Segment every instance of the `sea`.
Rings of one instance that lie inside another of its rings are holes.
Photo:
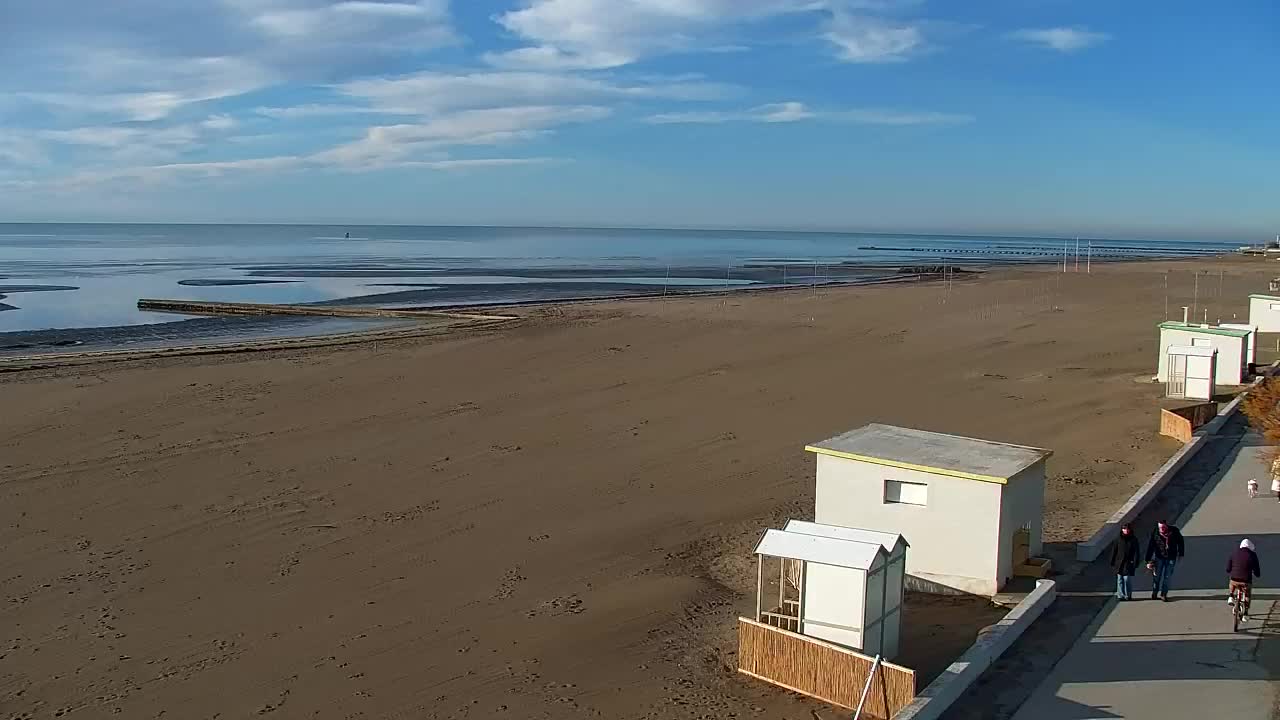
[[[138,310],[140,298],[269,303],[334,303],[394,307],[459,307],[780,286],[871,282],[892,278],[912,268],[947,266],[976,269],[1007,264],[1075,262],[1078,243],[1081,263],[1218,254],[1235,249],[1235,243],[1210,240],[1175,241],[780,231],[485,227],[161,224],[0,224],[0,357],[113,349],[139,349],[342,333],[397,326],[405,321],[312,317],[274,318],[199,318]]]

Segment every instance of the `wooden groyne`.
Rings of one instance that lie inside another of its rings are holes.
[[[439,311],[435,310],[404,308],[393,309],[364,306],[240,303],[158,299],[142,298],[136,303],[139,310],[193,315],[232,316],[266,316],[271,315],[344,317],[350,318],[389,319],[396,318],[426,320],[441,319],[487,321],[512,320],[514,316]]]

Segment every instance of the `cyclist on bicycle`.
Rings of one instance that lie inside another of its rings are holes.
[[[1233,551],[1227,562],[1226,571],[1229,576],[1229,604],[1236,602],[1236,597],[1238,592],[1241,605],[1242,620],[1247,622],[1251,589],[1253,578],[1261,576],[1260,565],[1254,544],[1249,539],[1244,539],[1237,550]]]

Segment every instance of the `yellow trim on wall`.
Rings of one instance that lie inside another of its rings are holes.
[[[926,466],[845,452],[813,446],[806,446],[805,450],[813,453],[874,464],[946,476],[1004,485],[1008,483],[1008,478],[1002,478],[994,476],[971,473],[950,469]]]

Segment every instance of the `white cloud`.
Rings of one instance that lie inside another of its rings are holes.
[[[424,154],[441,152],[452,147],[503,144],[530,138],[557,126],[601,119],[609,114],[608,109],[594,106],[524,106],[462,111],[445,115],[420,123],[370,127],[363,138],[317,154],[315,160],[348,168],[378,167],[420,160]]]
[[[947,113],[906,111],[867,108],[830,111],[816,111],[799,102],[791,101],[760,106],[743,111],[715,111],[663,113],[650,116],[644,120],[652,124],[714,124],[732,122],[784,123],[816,120],[856,124],[898,126],[963,124],[973,122],[974,118],[969,115]]]
[[[853,63],[888,63],[905,61],[925,49],[925,37],[920,27],[910,24],[903,24],[864,15],[852,15],[839,12],[834,15],[825,37],[836,46],[838,56],[843,60]]]
[[[628,64],[648,55],[693,49],[701,39],[711,36],[726,26],[752,22],[781,15],[819,11],[829,6],[831,0],[526,0],[523,7],[500,14],[493,18],[511,33],[530,43],[529,47],[488,56],[490,61],[504,67],[521,66],[540,69],[559,68],[608,68]]]
[[[350,45],[360,42],[385,43],[404,47],[414,45],[423,48],[446,45],[456,40],[449,22],[448,4],[446,0],[420,0],[416,2],[283,2],[277,0],[265,2],[241,2],[250,25],[275,40],[302,43],[342,43]]]
[[[1066,53],[1077,51],[1101,44],[1111,38],[1107,33],[1095,32],[1082,27],[1059,27],[1057,28],[1031,29],[1022,29],[1009,34],[1012,39],[1036,45],[1044,48]]]
[[[379,109],[356,105],[322,104],[306,104],[297,106],[283,107],[260,107],[253,110],[256,114],[275,119],[292,119],[352,114],[377,114],[386,112]]]
[[[39,143],[24,135],[17,133],[0,129],[0,169],[7,165],[16,166],[33,166],[45,164],[47,158]]]
[[[445,0],[424,0],[395,2],[314,0],[226,0],[187,3],[168,0],[130,0],[124,8],[115,3],[82,3],[71,13],[59,2],[21,4],[5,11],[5,43],[0,44],[0,66],[29,68],[29,72],[0,74],[0,93],[52,108],[62,114],[146,121],[160,120],[191,104],[229,98],[281,84],[304,84],[339,81],[377,71],[393,59],[456,43]]]
[[[762,106],[756,109],[762,122],[773,123],[782,123],[795,122],[816,117],[803,103],[791,101],[781,103]]]
[[[239,126],[239,121],[227,114],[216,114],[210,116],[200,123],[201,127],[207,130],[216,131],[223,131],[233,129]]]
[[[360,80],[338,85],[337,90],[348,97],[361,100],[376,108],[389,112],[427,115],[458,109],[590,102],[611,99],[649,99],[702,100],[719,99],[733,94],[735,89],[724,85],[687,79],[626,84],[572,74],[536,72],[474,72],[453,74],[427,71],[397,78]]]

